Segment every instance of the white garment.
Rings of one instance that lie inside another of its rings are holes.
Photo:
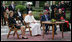
[[[18,15],[21,16],[21,13],[19,12],[18,11]]]
[[[14,5],[11,5],[13,9],[14,9]]]
[[[40,24],[36,23],[30,23],[34,21],[34,22],[38,22],[33,18],[35,17],[27,15],[24,20],[26,22],[30,22],[29,26],[31,27],[32,32],[32,36],[39,34],[41,35],[41,33]]]

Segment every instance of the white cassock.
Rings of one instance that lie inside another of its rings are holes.
[[[40,24],[36,23],[30,23],[34,21],[35,22],[37,22],[34,17],[35,16],[31,16],[27,15],[27,17],[26,15],[24,21],[26,22],[30,22],[29,26],[31,27],[32,32],[32,36],[39,34],[41,35],[41,33]]]

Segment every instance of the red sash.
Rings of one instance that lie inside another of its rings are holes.
[[[66,24],[67,22],[67,28],[69,28],[69,21],[65,21]]]
[[[65,23],[67,23],[67,28],[69,28],[69,21],[66,21],[65,19]],[[59,19],[64,20],[64,18],[62,17]]]

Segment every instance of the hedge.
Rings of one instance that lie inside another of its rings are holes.
[[[22,5],[17,5],[16,8],[16,12],[18,8],[19,8],[21,12],[26,11],[26,6]]]

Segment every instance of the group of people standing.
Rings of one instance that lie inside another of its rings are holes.
[[[49,7],[49,4],[45,3],[44,10],[46,10],[47,11],[47,13],[44,13],[48,15],[47,17],[48,17],[48,19],[54,19],[58,21],[65,20],[65,23],[63,27],[64,27],[64,31],[69,31],[71,29],[69,28],[69,21],[66,21],[66,9],[67,9],[67,6],[66,3],[64,3],[64,1],[59,2],[58,5],[55,4],[55,2],[53,2],[53,5],[51,5],[51,7]],[[46,17],[46,15],[45,16],[42,16],[42,19],[43,21],[47,21],[47,18],[43,19],[43,17]],[[62,31],[62,29],[61,29],[61,25],[60,25],[60,31]],[[48,27],[46,23],[47,29]],[[55,27],[56,28],[56,26]],[[50,9],[51,8],[51,9]],[[51,12],[50,11],[51,11]],[[56,30],[56,29],[55,30]]]
[[[49,6],[49,4],[45,3],[44,10],[47,10],[50,14],[50,7],[51,9],[51,18],[55,18],[56,17],[56,13],[59,11],[56,10],[61,9],[62,9],[63,15],[64,13],[64,18],[66,18],[65,14],[66,16],[66,9],[67,7],[65,3],[63,2],[65,1],[62,1],[58,3],[58,5],[55,4],[55,2],[53,2],[53,5]],[[55,13],[55,14],[54,15],[54,13]]]
[[[22,20],[24,19],[22,17],[22,13],[19,8],[16,12],[16,10],[15,5],[13,1],[12,2],[9,6],[4,5],[6,4],[4,3],[2,4],[1,9],[1,17],[2,25],[6,25],[6,17],[9,17],[9,12],[12,11],[13,11],[14,15],[13,16],[14,18],[18,17],[18,18],[22,23],[24,25]]]
[[[9,11],[13,11],[14,13],[15,9],[15,6],[13,1],[9,6],[6,6],[5,3],[2,4],[1,9],[1,13],[2,25],[4,25],[2,24],[6,25],[6,21],[5,16],[8,16]],[[3,23],[3,21],[4,21],[4,22]]]

